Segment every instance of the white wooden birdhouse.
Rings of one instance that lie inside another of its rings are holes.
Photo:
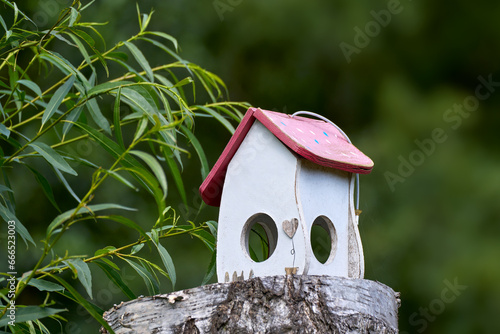
[[[358,229],[358,218],[354,203],[355,174],[369,174],[374,163],[353,145],[341,130],[330,122],[258,109],[250,107],[222,154],[199,189],[202,197],[207,204],[220,207],[217,243],[217,273],[219,282],[247,279],[256,276],[284,275],[286,271],[298,274],[321,275],[361,278],[364,272],[363,252]],[[320,243],[315,245],[315,229],[324,232]],[[327,253],[319,257],[316,247],[322,247]]]

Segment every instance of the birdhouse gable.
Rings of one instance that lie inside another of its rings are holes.
[[[288,148],[300,156],[318,165],[354,173],[369,174],[373,166],[372,160],[365,155],[353,145],[349,143],[340,131],[332,125],[324,121],[263,110],[259,108],[250,108],[247,112],[221,155],[211,171],[200,187],[200,192],[205,203],[214,206],[219,206],[228,165],[234,156],[256,119],[263,125]]]
[[[283,259],[290,260],[287,266],[292,266],[293,260],[289,254],[292,247],[290,238],[286,236],[281,227],[283,221],[300,216],[296,196],[296,180],[298,161],[297,156],[278,140],[260,121],[256,120],[228,165],[221,200],[217,238],[217,275],[220,281],[225,281],[227,274],[232,281],[234,274],[245,279],[250,278],[252,272],[255,276],[266,276],[283,266]],[[269,248],[269,256],[263,263],[257,263],[252,259],[250,243],[251,235],[256,232],[250,232],[258,226],[265,230],[266,242]],[[297,254],[306,254],[305,244],[297,241],[304,238],[301,224],[294,238],[297,240],[295,248]],[[302,268],[307,267],[306,256],[298,256],[296,264]]]
[[[217,275],[220,282],[240,280],[255,276],[262,277],[286,273],[327,275],[358,278],[363,276],[363,253],[354,205],[354,173],[370,173],[374,163],[349,142],[341,130],[329,122],[258,109],[250,107],[222,154],[199,189],[206,204],[220,206],[217,239]]]

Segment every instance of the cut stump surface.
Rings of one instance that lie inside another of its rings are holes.
[[[141,298],[120,304],[104,313],[104,318],[117,334],[146,333],[367,333],[382,333],[387,334],[398,333],[397,318],[398,296],[391,288],[380,283],[368,280],[323,276],[290,276],[259,277],[243,281],[213,284],[171,293]]]

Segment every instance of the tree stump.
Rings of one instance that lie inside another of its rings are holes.
[[[397,310],[399,303],[398,295],[391,288],[378,282],[361,279],[353,279],[325,276],[290,275],[285,276],[259,277],[243,281],[213,284],[171,293],[141,298],[120,304],[105,312],[103,317],[117,334],[146,333],[350,333],[398,333]]]

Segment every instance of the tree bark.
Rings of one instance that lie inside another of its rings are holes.
[[[141,298],[120,304],[104,313],[104,318],[117,334],[146,333],[350,333],[382,333],[387,334],[398,333],[397,310],[399,302],[398,295],[390,288],[380,283],[367,280],[324,276],[290,275],[285,276],[259,277],[243,281],[228,283],[218,283],[172,293]]]

